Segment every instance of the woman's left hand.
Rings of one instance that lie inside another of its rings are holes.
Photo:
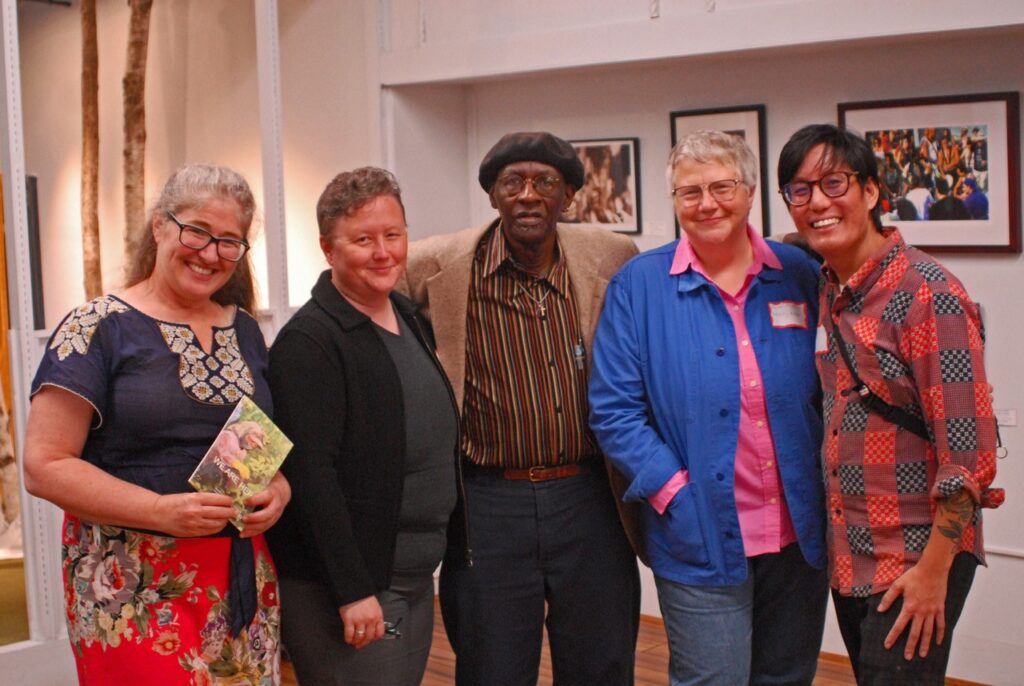
[[[240,534],[240,538],[249,538],[263,533],[277,522],[291,497],[291,488],[286,478],[279,471],[273,478],[265,490],[245,500],[245,505],[253,511],[243,517],[244,529]]]

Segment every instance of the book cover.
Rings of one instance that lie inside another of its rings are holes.
[[[263,411],[248,397],[243,397],[235,408],[221,431],[189,479],[189,483],[198,491],[225,494],[232,497],[238,517],[231,522],[241,531],[245,527],[241,519],[248,511],[244,504],[245,499],[264,490],[277,472],[293,444]]]

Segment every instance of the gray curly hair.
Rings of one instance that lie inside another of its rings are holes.
[[[158,199],[148,212],[144,229],[129,248],[125,286],[132,286],[148,278],[155,268],[157,247],[153,232],[154,221],[165,219],[168,212],[176,214],[183,210],[196,208],[213,198],[227,198],[238,204],[238,224],[247,240],[256,210],[256,204],[250,186],[242,175],[228,167],[203,164],[187,164],[175,170],[166,183]],[[256,300],[255,282],[253,277],[250,253],[247,252],[226,284],[213,294],[212,300],[222,305],[235,305],[250,312],[254,311]]]

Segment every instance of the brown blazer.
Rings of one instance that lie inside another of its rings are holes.
[[[430,237],[410,244],[406,275],[397,287],[413,300],[432,324],[437,344],[437,354],[451,382],[460,412],[463,404],[465,374],[466,312],[473,260],[478,243],[487,230],[499,222],[495,220],[487,224],[455,233]],[[572,286],[575,293],[580,323],[583,334],[588,368],[592,357],[592,343],[609,280],[625,262],[638,252],[634,243],[625,236],[602,230],[560,224],[557,229],[560,249],[566,260]],[[622,523],[630,543],[640,559],[647,564],[640,527],[638,504],[622,502],[627,483],[606,459],[606,464]]]

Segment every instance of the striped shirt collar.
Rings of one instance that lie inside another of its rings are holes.
[[[535,277],[526,273],[514,260],[501,229],[501,223],[499,222],[486,233],[481,240],[477,256],[481,261],[482,274],[485,279],[491,277],[501,269],[506,273],[518,272],[531,279]],[[563,297],[568,297],[570,285],[569,275],[565,260],[556,236],[555,253],[555,260],[546,277],[542,277],[538,280],[546,281]]]

